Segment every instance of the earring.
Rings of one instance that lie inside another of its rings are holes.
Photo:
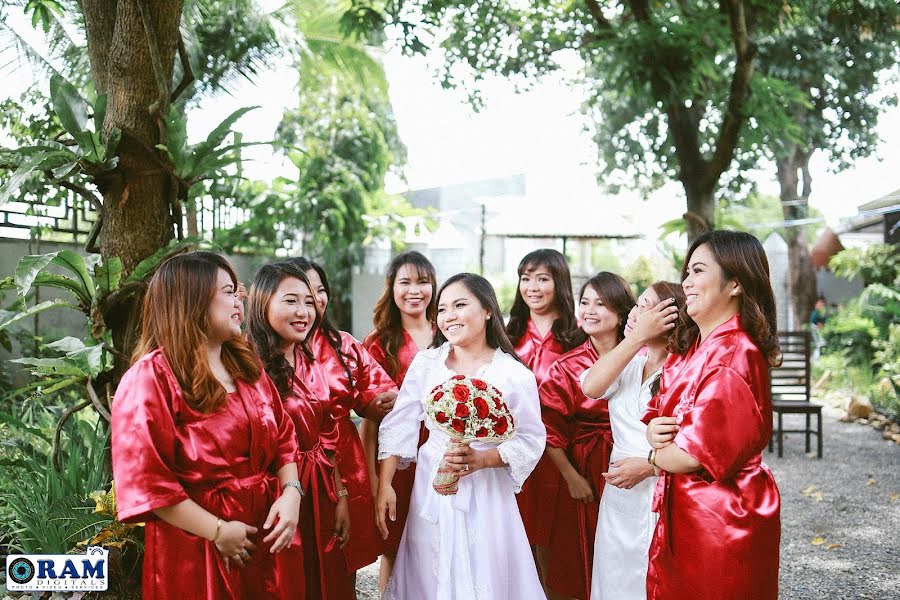
[[[489,313],[486,317],[486,320],[490,320],[491,316]]]

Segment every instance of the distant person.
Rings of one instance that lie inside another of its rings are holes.
[[[823,328],[828,318],[828,308],[825,299],[822,297],[818,297],[810,316],[810,323],[819,329]]]

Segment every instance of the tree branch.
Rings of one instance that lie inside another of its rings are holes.
[[[808,205],[808,201],[811,194],[812,178],[809,169],[809,162],[813,151],[804,151],[799,154],[799,166],[802,176],[802,191],[799,195]]]
[[[749,37],[746,12],[743,0],[720,0],[720,6],[728,15],[732,38],[736,54],[735,70],[732,79],[727,107],[721,124],[714,154],[704,174],[703,183],[706,188],[712,188],[732,161],[742,128],[746,120],[744,108],[750,94],[750,84],[754,69],[753,58],[757,49]]]
[[[593,19],[599,30],[612,31],[612,25],[609,20],[606,19],[602,12],[597,0],[586,0],[586,3]]]
[[[106,407],[102,403],[93,387],[91,378],[87,379],[86,388],[91,402],[97,411],[107,422],[111,422],[111,415]]]
[[[162,115],[167,103],[169,96],[169,87],[166,80],[165,71],[159,49],[159,45],[150,14],[149,8],[147,4],[150,0],[138,0],[137,4],[139,9],[145,33],[147,38],[154,75],[158,90],[158,99],[149,108],[149,113],[157,115]],[[161,143],[165,144],[164,138]]]
[[[65,180],[52,181],[52,182],[62,187],[78,194],[88,201],[91,205],[98,213],[102,211],[102,199],[96,194],[82,186]],[[45,174],[49,179],[53,180],[52,172],[45,170]]]
[[[650,16],[650,12],[648,0],[629,0],[629,4],[633,15],[636,21],[640,23],[648,23]]]
[[[100,249],[97,245],[97,241],[102,227],[103,216],[101,212],[89,231],[87,239],[84,248],[86,253],[100,253]]]
[[[178,46],[178,52],[183,71],[183,75],[181,81],[171,95],[169,100],[170,104],[174,102],[189,85],[195,81],[195,77],[192,70],[182,34],[179,35]]]
[[[64,412],[57,423],[54,433],[51,455],[53,467],[57,472],[61,472],[61,467],[59,461],[60,440],[63,427],[70,417],[77,412],[85,408],[91,404],[91,400],[86,400],[79,404],[71,407]]]

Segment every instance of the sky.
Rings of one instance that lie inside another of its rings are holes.
[[[526,176],[527,195],[550,202],[563,197],[588,212],[602,205],[630,214],[638,226],[647,231],[684,213],[684,197],[680,185],[672,182],[643,202],[637,194],[626,190],[613,197],[598,186],[595,176],[596,148],[584,129],[584,121],[579,112],[582,97],[567,81],[576,74],[576,66],[542,81],[526,92],[518,94],[510,82],[491,78],[482,86],[485,108],[476,114],[464,101],[460,92],[441,89],[434,73],[441,60],[440,56],[408,57],[391,48],[382,56],[390,86],[390,93],[400,135],[408,150],[408,161],[404,168],[406,183],[394,178],[387,184],[391,193],[522,173]],[[895,108],[881,117],[880,134],[883,140],[876,157],[864,158],[842,173],[831,173],[826,158],[819,152],[812,159],[813,191],[810,201],[832,225],[855,213],[859,204],[876,199],[900,187],[897,169],[900,152],[900,109]],[[237,122],[247,141],[271,139],[283,110],[293,105],[296,94],[297,73],[287,64],[277,64],[254,81],[241,83],[232,93],[206,102],[189,114],[189,134],[193,142],[200,140],[231,112],[243,106],[261,106]],[[292,166],[263,147],[245,151],[253,162],[245,166],[245,175],[263,180],[283,173],[294,174]],[[772,168],[753,174],[762,192],[777,195],[778,188]],[[15,75],[6,90],[18,90],[29,82],[30,70]],[[29,26],[23,21],[15,24],[20,32]],[[900,95],[900,85],[894,84],[893,91]]]

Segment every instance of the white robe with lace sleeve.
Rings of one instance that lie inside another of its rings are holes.
[[[431,482],[451,438],[425,415],[424,402],[431,389],[455,375],[445,364],[451,346],[446,343],[439,348],[419,352],[410,366],[394,407],[381,423],[379,433],[379,459],[397,455],[404,467],[414,460],[418,462],[409,513],[392,576],[383,598],[401,600],[540,599],[544,597],[514,495],[538,462],[544,450],[546,434],[540,415],[540,407],[534,375],[516,359],[498,349],[491,362],[480,369],[476,375],[499,389],[516,421],[517,428],[512,438],[498,445],[473,442],[473,449],[497,448],[506,467],[483,469],[461,478],[457,495],[440,496],[433,489]],[[429,440],[417,451],[419,423],[424,420],[429,432]]]

